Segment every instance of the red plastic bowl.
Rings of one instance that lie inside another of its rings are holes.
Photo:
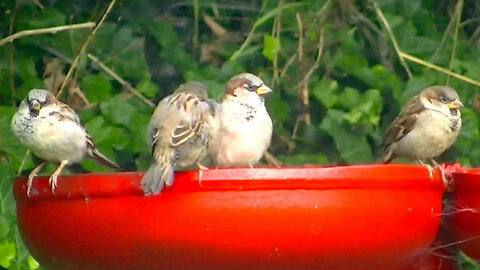
[[[437,172],[432,183],[425,168],[411,165],[369,165],[332,167],[212,169],[200,172],[194,171],[175,173],[175,185],[156,196],[144,197],[138,186],[142,173],[88,174],[61,177],[55,195],[50,194],[46,177],[35,180],[31,199],[26,196],[25,180],[19,178],[14,185],[20,231],[27,248],[40,263],[50,269],[360,269],[403,269],[424,255],[432,242],[439,226],[443,188]]]
[[[455,238],[459,245],[462,251],[466,253],[470,257],[480,262],[480,169],[471,169],[458,172],[453,174],[455,185],[453,193],[452,208],[455,213],[452,217],[452,227],[454,232]]]

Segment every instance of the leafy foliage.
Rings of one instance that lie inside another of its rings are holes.
[[[274,122],[274,137],[269,151],[285,165],[310,164],[347,164],[376,162],[381,158],[383,134],[403,104],[427,85],[447,83],[446,75],[412,63],[407,63],[414,76],[410,78],[402,66],[370,1],[234,1],[199,1],[199,18],[195,18],[193,2],[139,0],[119,2],[93,39],[86,52],[97,58],[146,97],[157,102],[185,80],[201,80],[209,86],[210,96],[220,98],[226,81],[234,74],[246,71],[259,74],[275,91],[266,101]],[[44,87],[56,90],[81,46],[91,32],[86,29],[23,37],[0,48],[0,170],[0,267],[11,269],[34,269],[38,267],[23,246],[16,228],[15,207],[11,187],[26,151],[12,136],[9,124],[16,107],[30,89]],[[81,58],[72,80],[62,98],[75,108],[100,150],[127,170],[145,170],[150,160],[145,131],[153,108],[127,91],[125,87],[84,54]],[[475,1],[465,0],[458,37],[454,37],[455,19],[455,2],[443,0],[401,1],[379,0],[378,4],[390,25],[402,51],[474,79],[480,73],[478,43],[480,5]],[[98,22],[108,3],[101,1],[54,1],[40,1],[9,1],[0,3],[0,36],[7,36],[11,25],[13,32],[94,20]],[[440,160],[449,162],[458,161],[467,166],[480,166],[480,146],[479,125],[480,97],[477,87],[451,77],[448,84],[457,89],[464,104],[469,104],[462,112],[464,124],[457,142]],[[70,168],[64,173],[110,170],[86,160],[77,168]],[[21,172],[25,176],[35,164],[28,156]],[[480,269],[468,260],[464,260],[464,269]],[[301,99],[303,93],[308,98],[308,105]],[[195,34],[195,19],[200,27]],[[451,56],[456,41],[456,54]],[[216,23],[209,22],[205,15]]]

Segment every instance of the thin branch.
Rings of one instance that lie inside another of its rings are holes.
[[[0,46],[13,41],[13,40],[27,36],[37,35],[41,34],[45,34],[49,33],[54,34],[61,31],[74,30],[78,29],[91,28],[95,27],[95,23],[93,22],[86,22],[88,23],[83,23],[53,27],[36,29],[30,30],[24,30],[8,36],[0,40]]]
[[[198,48],[199,29],[199,3],[198,1],[200,0],[192,0],[193,4],[194,22],[194,28],[192,40],[193,46],[194,48]]]
[[[269,151],[266,151],[264,154],[264,158],[267,163],[276,167],[281,167],[281,162],[274,157]]]
[[[15,92],[14,71],[14,44],[10,42],[9,51],[9,70],[10,68],[9,74],[10,78],[9,79],[10,83],[10,87],[12,102],[13,107],[16,107],[15,96]],[[14,9],[13,9],[10,21],[9,31],[9,35],[12,35],[14,26],[15,19],[18,7],[18,1],[15,1]]]
[[[24,166],[28,158],[31,153],[30,149],[27,149],[27,150],[25,154],[17,171],[17,176],[20,176]]]
[[[280,46],[280,42],[281,28],[282,9],[284,1],[285,0],[280,0],[279,4],[278,5],[278,10],[279,10],[276,15],[275,18],[272,31],[272,37],[274,37],[276,42],[276,46]],[[273,68],[273,78],[272,87],[275,87],[278,83],[279,78],[278,59],[278,54],[280,50],[279,51],[278,49],[274,51]]]
[[[455,59],[458,38],[458,34],[460,26],[460,23],[462,15],[463,4],[463,0],[458,0],[455,11],[455,17],[456,15],[455,22],[454,37],[452,51],[449,64],[449,70],[453,70],[453,63]],[[447,76],[446,83],[446,85],[448,85],[450,80],[450,76]]]
[[[480,87],[480,81],[475,80],[459,74],[451,71],[445,68],[443,68],[418,58],[402,52],[400,52],[400,56],[408,60],[427,67],[438,71],[465,82],[469,83],[473,85],[478,86]]]
[[[413,76],[405,61],[402,57],[400,48],[388,22],[384,16],[383,13],[375,1],[371,0],[373,1],[371,1],[377,14],[377,15],[387,31],[388,34],[393,44],[395,51],[398,56],[400,61],[410,79]]]
[[[304,80],[307,84],[310,77],[317,68],[319,67],[321,58],[323,53],[324,41],[324,32],[322,27],[319,32],[319,34],[318,49],[317,56],[314,63],[305,76],[303,80],[303,82]]]
[[[264,23],[278,12],[278,7],[276,7],[262,16],[257,19],[250,30],[250,31],[245,40],[237,51],[234,52],[230,57],[228,61],[234,61],[238,59],[242,54],[246,48],[251,42],[252,37],[253,38],[256,28],[263,24]],[[284,10],[304,5],[303,3],[290,3],[283,5],[282,9]],[[262,12],[264,9],[264,7],[262,7]],[[265,4],[267,1],[262,2]]]
[[[212,18],[206,14],[204,12],[202,15],[205,23],[211,30],[213,34],[215,34],[217,37],[226,34],[227,32],[224,27],[223,27],[219,24]]]
[[[444,46],[451,28],[454,24],[456,15],[457,15],[457,10],[455,10],[454,14],[450,20],[445,30],[439,45],[435,51],[429,59],[430,62],[434,62],[434,60],[437,55],[443,47]]]
[[[96,57],[89,53],[90,54],[87,54],[88,58],[92,60],[95,63],[103,70],[116,80],[129,91],[135,96],[142,100],[144,102],[151,107],[155,107],[154,103],[150,101],[150,100],[146,98],[137,90],[131,86],[131,84],[126,81],[117,74],[112,70],[109,68]]]
[[[280,74],[280,78],[284,77],[286,73],[288,70],[288,69],[293,63],[297,56],[297,53],[293,53],[290,57],[289,59],[284,66]]]
[[[107,16],[111,11],[113,7],[116,2],[116,0],[112,0],[109,5],[107,9],[103,15],[101,19],[87,39],[82,45],[78,53],[68,71],[64,81],[63,82],[58,91],[57,96],[58,97],[60,96],[67,83],[72,75],[74,70],[76,67],[81,57],[81,56],[92,39],[98,31],[100,27],[101,27]]]

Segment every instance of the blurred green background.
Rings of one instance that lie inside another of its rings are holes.
[[[208,85],[210,96],[217,99],[221,96],[228,78],[237,73],[248,71],[257,74],[275,91],[265,101],[274,123],[274,133],[268,162],[285,165],[314,164],[318,165],[370,163],[379,161],[382,155],[382,143],[384,132],[406,101],[425,87],[434,84],[447,84],[455,88],[466,106],[462,111],[463,127],[456,144],[438,160],[445,162],[459,161],[463,166],[480,166],[480,139],[478,125],[480,98],[477,86],[406,60],[409,71],[402,65],[392,43],[392,39],[379,15],[381,10],[402,52],[468,77],[480,80],[480,2],[476,0],[432,0],[324,1],[320,0],[286,1],[226,1],[218,0],[158,1],[138,0],[117,2],[82,54],[77,53],[91,35],[93,28],[26,36],[0,46],[0,269],[34,269],[39,267],[23,246],[16,227],[15,208],[11,186],[27,151],[14,138],[10,130],[10,120],[18,104],[31,88],[46,88],[57,92],[71,65],[79,55],[78,62],[60,98],[76,110],[101,151],[127,170],[146,170],[150,161],[150,151],[145,139],[146,126],[153,109],[146,101],[132,94],[131,87],[155,104],[185,80],[199,80]],[[99,23],[110,1],[6,0],[0,2],[0,34],[2,38],[19,31],[87,22]],[[69,168],[63,172],[109,171],[86,159],[81,165]],[[33,159],[28,155],[20,173],[25,176],[34,166]],[[121,83],[97,63],[96,58],[126,82]],[[463,269],[480,269],[470,260],[462,258]],[[44,170],[44,174],[51,173],[52,165]]]

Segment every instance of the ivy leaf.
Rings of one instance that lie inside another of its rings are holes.
[[[343,112],[335,110],[329,110],[326,117],[322,121],[320,125],[320,129],[327,133],[333,138],[336,147],[342,159],[346,161],[348,164],[361,163],[367,163],[373,161],[373,156],[369,144],[364,136],[356,135],[352,134],[351,130],[349,130],[349,126],[343,124]]]
[[[1,242],[0,240],[0,266],[5,268],[9,268],[11,262],[16,256],[16,251],[15,244],[10,241],[6,240],[2,240]]]
[[[159,89],[157,85],[155,84],[150,80],[142,80],[137,84],[136,89],[141,93],[146,96],[151,98],[155,96],[158,93]]]
[[[112,85],[109,81],[98,75],[87,75],[82,77],[81,84],[82,89],[86,96],[89,101],[95,103],[100,101],[105,100],[111,96]]]
[[[312,92],[315,98],[321,102],[326,108],[330,108],[334,106],[338,102],[339,98],[337,94],[336,93],[338,88],[338,84],[336,81],[332,81],[324,79],[323,79],[317,83],[313,86]]]
[[[103,101],[100,106],[102,112],[105,118],[109,121],[113,123],[122,125],[127,127],[131,122],[132,118],[131,120],[132,114],[137,110],[126,101],[122,99],[122,97],[117,95],[113,97],[108,100]]]
[[[281,50],[281,46],[280,41],[270,35],[264,35],[263,38],[263,48],[262,53],[265,58],[272,62],[273,62],[276,53],[277,53]]]

